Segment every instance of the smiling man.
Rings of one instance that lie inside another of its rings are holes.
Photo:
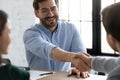
[[[39,8],[37,10],[37,7],[35,3],[33,5],[36,10],[35,9],[35,14],[40,20],[42,24],[52,32],[54,32],[54,31],[57,27],[58,16],[58,12],[56,4],[54,0],[50,0],[46,1],[44,0],[40,0],[43,2],[39,2],[38,5]]]
[[[85,65],[85,63],[82,63],[82,60],[81,63],[76,59],[73,57],[77,54],[75,53],[86,52],[86,49],[83,44],[81,40],[80,35],[74,24],[66,22],[59,20],[57,2],[57,0],[34,0],[33,2],[34,12],[36,17],[39,18],[40,23],[33,25],[28,29],[25,32],[23,37],[26,51],[27,59],[29,66],[29,67],[34,68],[45,69],[50,70],[67,71],[71,69],[71,62],[76,65],[82,64]],[[85,68],[89,69],[90,68],[84,67]]]

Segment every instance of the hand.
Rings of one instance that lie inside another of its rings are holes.
[[[88,72],[81,72],[77,69],[76,68],[72,68],[68,73],[68,77],[74,75],[78,78],[82,77],[83,78],[88,78],[89,76]]]
[[[91,69],[91,56],[85,53],[78,53],[80,54],[75,54],[75,56],[73,57],[71,61],[74,66],[80,71],[83,72],[92,70]]]
[[[92,59],[91,55],[90,55],[87,53],[80,53],[76,55],[76,57],[81,59],[82,60],[90,67],[91,67],[91,63]]]

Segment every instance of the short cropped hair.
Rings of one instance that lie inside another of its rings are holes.
[[[102,19],[104,27],[107,33],[107,34],[111,34],[114,38],[120,42],[120,2],[116,3],[115,3],[111,5],[110,5],[103,9],[102,14]]]
[[[49,1],[47,0],[34,0],[33,3],[33,7],[36,11],[37,10],[39,9],[39,5],[38,4],[45,1]],[[55,2],[58,6],[58,0],[55,0]]]

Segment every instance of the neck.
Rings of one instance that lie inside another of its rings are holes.
[[[118,51],[120,55],[120,46],[119,44]]]
[[[116,44],[117,51],[118,51],[120,55],[120,42],[117,41],[115,44]]]
[[[49,28],[49,29],[52,33],[56,30],[58,26],[56,25],[54,26]]]

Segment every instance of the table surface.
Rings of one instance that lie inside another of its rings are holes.
[[[55,71],[54,70],[54,74],[49,74],[45,76],[35,79],[33,80],[106,80],[107,76],[96,75],[90,74],[90,77],[83,79],[85,78],[75,78],[77,77],[73,75],[73,76],[68,77],[67,75],[68,73],[67,72]],[[39,69],[38,71],[40,71]],[[35,69],[35,71],[36,71],[36,70]],[[50,70],[50,72],[51,72],[51,71]]]

